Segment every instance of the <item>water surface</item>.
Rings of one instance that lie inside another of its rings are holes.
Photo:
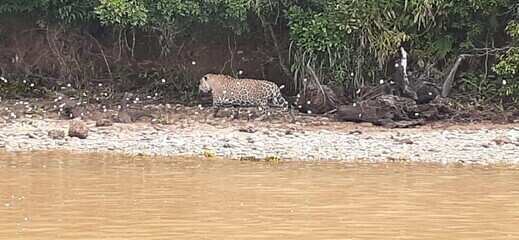
[[[63,153],[39,153],[19,155],[0,153],[0,239],[242,239],[519,239],[519,171],[511,168],[449,167],[396,164],[374,165],[355,165],[340,163],[282,163],[246,162],[226,160],[146,158],[100,155],[74,155]]]

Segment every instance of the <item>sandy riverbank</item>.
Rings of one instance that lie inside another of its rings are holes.
[[[285,160],[332,160],[377,162],[398,161],[429,162],[447,164],[451,163],[482,164],[519,164],[519,124],[497,125],[476,124],[472,125],[428,125],[413,129],[384,129],[363,124],[343,123],[333,123],[317,126],[268,122],[252,123],[245,121],[222,122],[221,124],[210,124],[195,122],[180,124],[165,125],[146,123],[117,124],[107,127],[95,127],[95,121],[86,121],[90,128],[89,138],[83,139],[66,137],[62,139],[51,139],[48,135],[49,130],[67,130],[69,120],[50,120],[18,119],[18,120],[0,125],[0,150],[13,151],[54,150],[67,150],[85,152],[114,152],[119,153],[170,156],[193,155],[217,156],[234,159],[262,159],[275,157]]]

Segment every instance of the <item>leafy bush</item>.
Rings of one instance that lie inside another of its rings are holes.
[[[148,10],[142,1],[135,0],[101,0],[95,11],[99,18],[102,23],[107,24],[127,26],[136,27],[140,27],[145,25],[148,21]]]
[[[500,62],[495,66],[495,70],[498,75],[502,78],[502,87],[499,93],[501,96],[511,98],[515,102],[519,102],[519,45],[516,43],[519,43],[519,22],[511,21],[507,28],[508,34],[512,37],[515,44],[500,58]]]

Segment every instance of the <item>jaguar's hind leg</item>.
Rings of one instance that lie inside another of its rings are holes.
[[[280,107],[289,114],[291,124],[296,122],[295,114],[294,116],[292,105],[294,104],[290,104],[286,99],[282,97],[280,92],[277,92],[273,98],[273,101],[274,105]]]
[[[246,113],[246,117],[247,121],[255,120],[254,119],[254,114],[251,110],[250,108],[247,108],[245,112]]]
[[[232,120],[236,120],[239,119],[240,112],[240,108],[236,106],[234,108],[233,106],[232,116]]]
[[[213,115],[214,118],[217,118],[217,115],[220,110],[220,107],[218,106],[214,106],[214,110]]]
[[[289,107],[287,110],[288,114],[289,114],[290,120],[291,123],[295,123],[296,121],[295,114],[294,116],[293,108]]]
[[[258,109],[260,112],[260,116],[257,118],[255,119],[258,121],[262,121],[269,118],[271,114],[269,110],[267,105],[261,105],[263,106],[259,106]]]

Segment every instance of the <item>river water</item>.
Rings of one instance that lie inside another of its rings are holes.
[[[52,153],[14,154],[0,153],[0,239],[256,239],[494,239],[519,239],[519,169],[501,167],[494,168],[398,164],[369,165],[337,163],[273,163],[223,160],[150,158],[84,154],[80,155],[56,152]]]

